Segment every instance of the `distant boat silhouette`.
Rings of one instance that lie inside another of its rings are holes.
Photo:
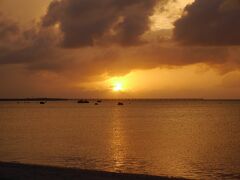
[[[97,100],[98,103],[101,103],[103,101],[101,100]]]
[[[45,104],[47,103],[45,102],[40,102],[40,104],[44,105]]]
[[[78,103],[83,104],[89,103],[89,101],[87,100],[78,100]]]
[[[97,103],[93,104],[96,105],[100,105]]]
[[[118,102],[119,107],[120,106],[125,105],[121,102]]]

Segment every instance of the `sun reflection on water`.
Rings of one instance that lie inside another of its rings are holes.
[[[121,117],[121,108],[117,107],[113,109],[112,133],[111,144],[112,158],[114,162],[113,170],[116,171],[120,172],[125,164],[126,156],[126,141],[124,131],[123,123]]]

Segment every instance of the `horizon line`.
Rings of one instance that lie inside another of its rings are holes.
[[[240,98],[84,98],[80,97],[74,98],[61,98],[43,97],[37,97],[35,98],[0,98],[0,101],[63,101],[80,100],[203,100],[201,101],[208,100],[230,100],[239,101],[240,99]]]

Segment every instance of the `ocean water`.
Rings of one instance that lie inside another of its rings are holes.
[[[37,103],[0,102],[0,161],[48,165],[119,172],[182,177],[196,179],[240,179],[240,101],[220,101],[162,100],[135,100],[133,101],[124,101],[124,106],[117,106],[117,101],[103,101],[99,106],[94,106],[94,102],[87,104],[78,104],[74,101],[58,102],[50,102],[44,105]]]

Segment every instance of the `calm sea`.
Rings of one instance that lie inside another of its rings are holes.
[[[240,101],[177,101],[171,100],[151,101],[137,100],[135,101],[124,101],[124,106],[118,106],[116,101],[104,101],[96,107],[93,101],[89,104],[78,104],[72,101],[62,102],[50,102],[44,105],[33,103],[0,102],[0,161],[15,162],[70,167],[118,172],[134,173],[156,175],[174,176],[197,179],[240,179]]]

